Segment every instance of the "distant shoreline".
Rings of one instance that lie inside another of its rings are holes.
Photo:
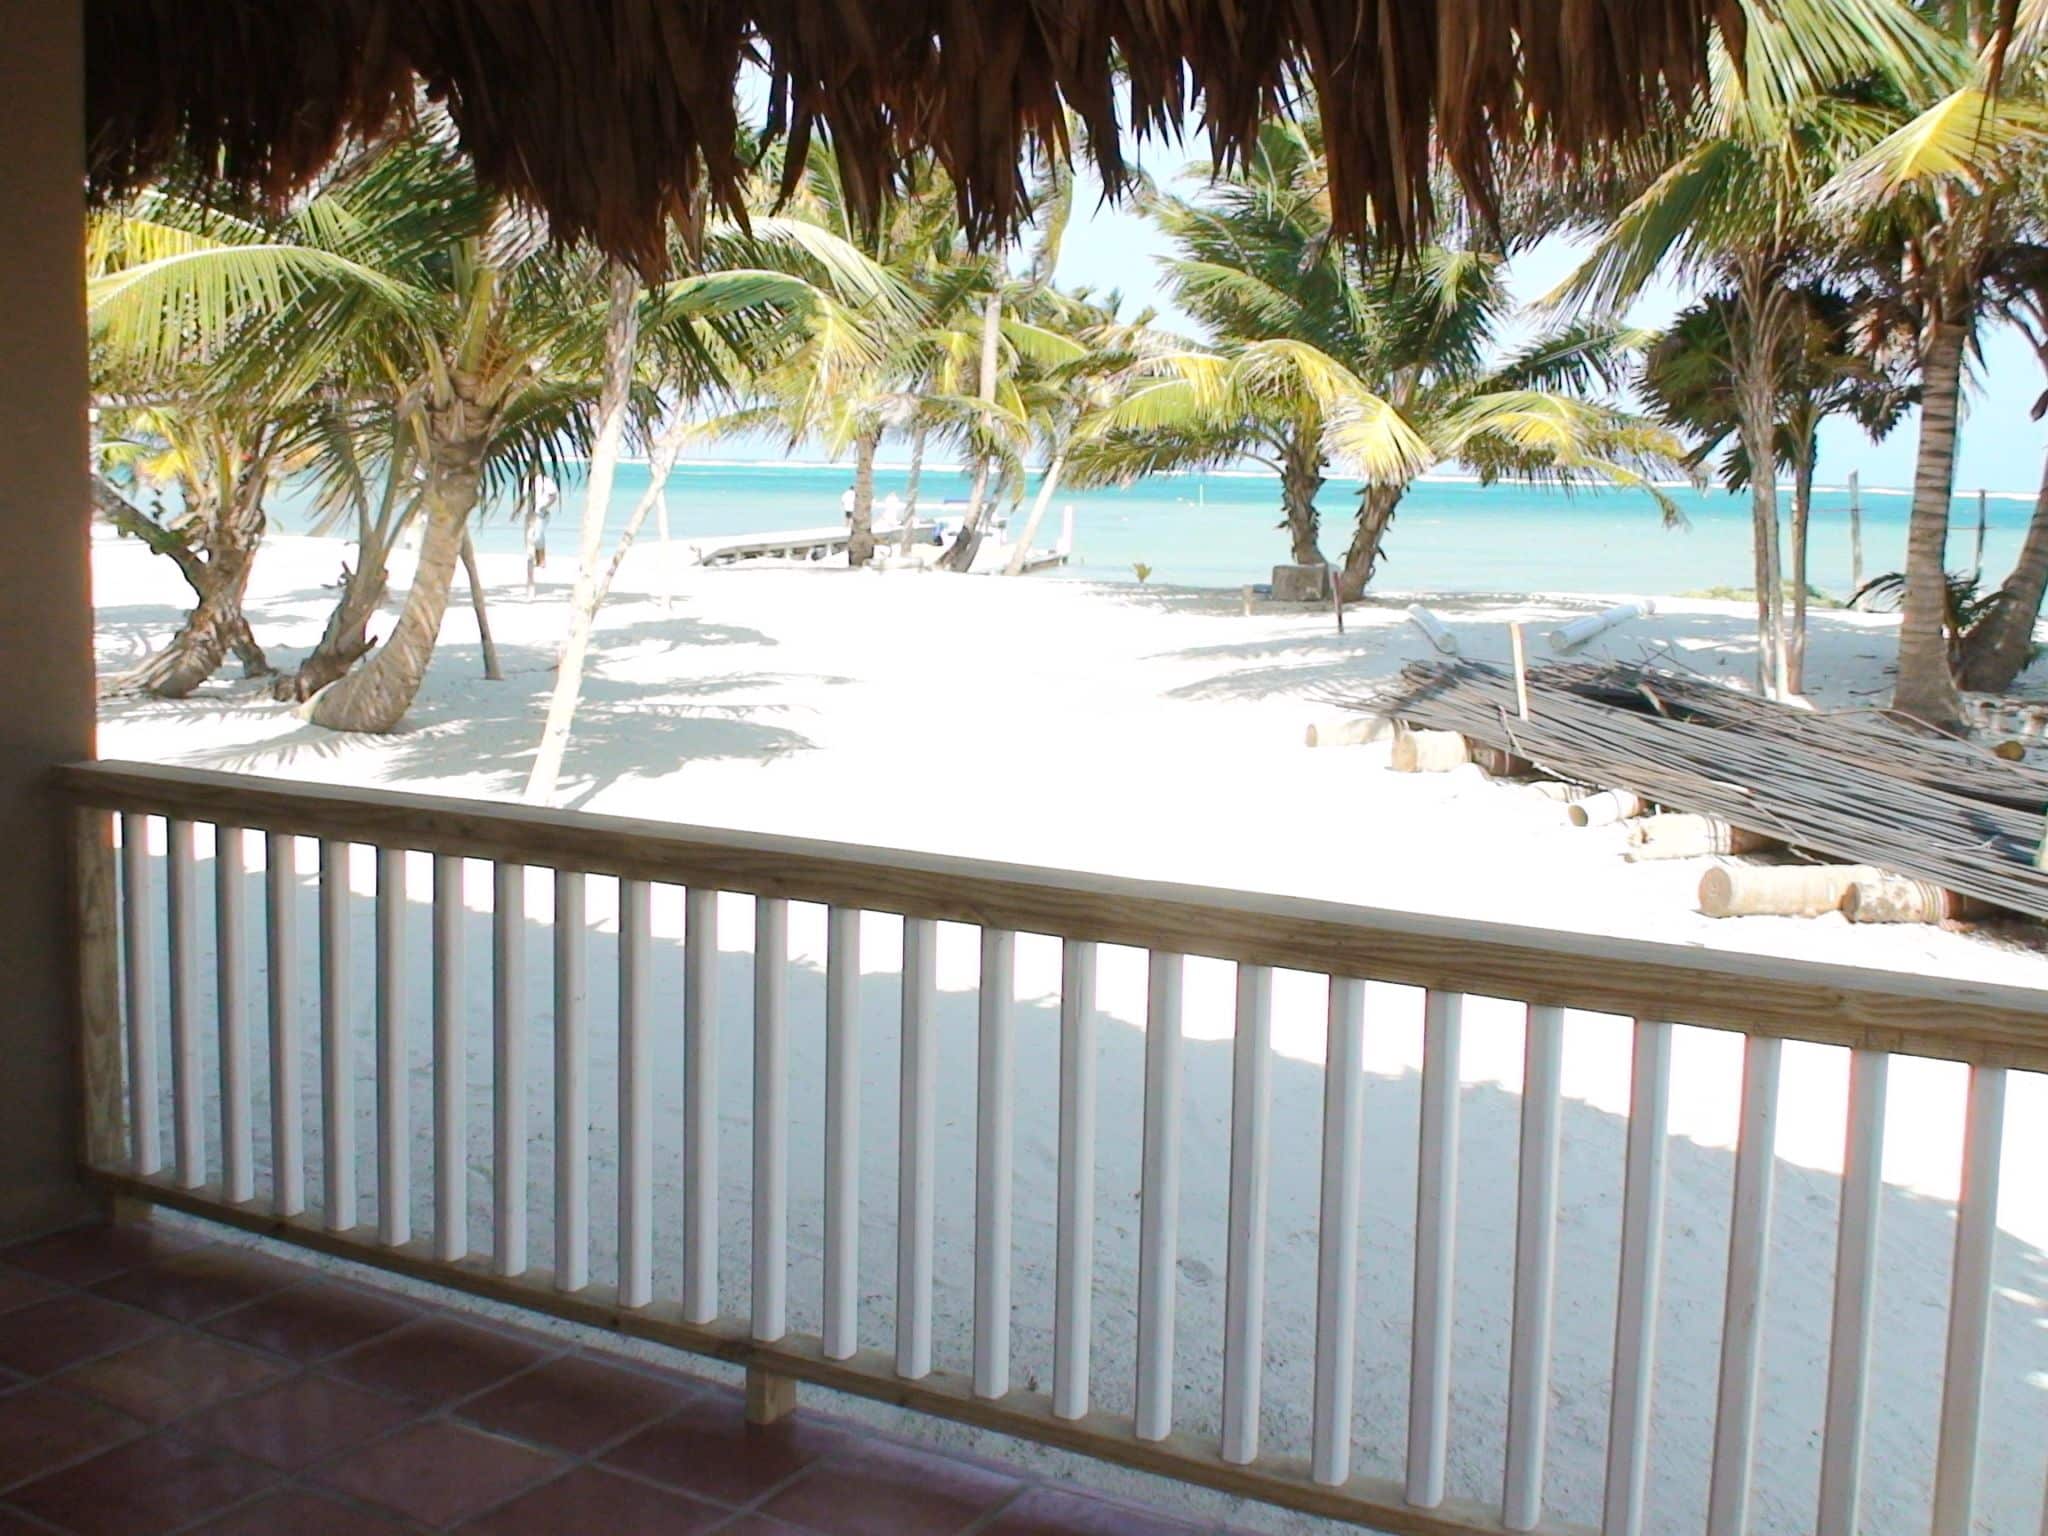
[[[680,459],[675,468],[683,472],[693,468],[803,472],[852,471],[845,462],[789,459],[723,458]],[[1270,480],[1275,473],[1260,466],[1203,470],[1161,471],[1147,478],[1167,480]],[[1982,492],[1988,499],[2002,502],[2033,503],[2039,492],[1969,487],[1954,489],[1951,500],[1966,500]],[[1480,476],[1464,474],[1426,474],[1416,477],[1416,484],[1481,485]],[[972,467],[953,461],[925,459],[922,472],[937,475],[966,474]],[[1859,494],[1872,497],[1911,498],[1911,487],[1866,485],[1858,486]],[[908,473],[910,461],[878,458],[874,467],[878,473]],[[1649,482],[1661,489],[1700,489],[1692,481],[1664,479]],[[1850,487],[1845,483],[1817,483],[1812,489],[1819,494],[1846,494]],[[623,456],[620,462],[645,467],[651,462],[645,456]],[[564,463],[588,463],[586,455],[566,455]],[[1780,494],[1790,494],[1794,483],[1789,480],[1778,482]]]

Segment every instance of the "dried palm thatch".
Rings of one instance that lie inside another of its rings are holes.
[[[1082,121],[1105,185],[1119,191],[1127,181],[1118,127],[1168,133],[1192,110],[1224,164],[1253,137],[1260,118],[1305,88],[1319,96],[1339,229],[1409,243],[1429,227],[1431,155],[1436,152],[1484,207],[1503,150],[1583,156],[1636,131],[1661,99],[1689,94],[1703,74],[1711,25],[1740,31],[1738,0],[619,0],[88,0],[88,122],[92,189],[105,198],[131,191],[175,164],[195,164],[225,189],[275,202],[309,181],[347,140],[374,137],[405,116],[421,88],[445,104],[485,182],[546,212],[559,239],[586,238],[650,271],[660,265],[667,225],[692,226],[707,198],[736,212],[745,175],[733,82],[750,60],[771,79],[770,126],[788,134],[791,168],[821,134],[836,145],[857,210],[873,213],[906,151],[929,148],[953,178],[971,234],[983,239],[1009,231],[1029,212],[1020,167],[1028,152],[1068,154],[1067,108]]]

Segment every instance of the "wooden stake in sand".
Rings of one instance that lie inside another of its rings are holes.
[[[1789,865],[1779,866],[1721,865],[1707,871],[1699,882],[1698,907],[1702,914],[1716,918],[1749,915],[1816,916],[1838,910],[1849,887],[1858,882],[1882,879],[1882,873],[1869,865]]]
[[[1631,827],[1627,857],[1639,861],[1755,852],[1773,846],[1772,839],[1714,817],[1687,813],[1668,813],[1645,817]]]
[[[1513,666],[1519,713],[1521,719],[1527,722],[1531,717],[1527,677],[1525,641],[1523,625],[1517,621],[1509,624]]]

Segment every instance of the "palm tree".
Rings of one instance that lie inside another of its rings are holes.
[[[2034,634],[2048,585],[2048,462],[2044,462],[2042,483],[2018,559],[2000,588],[1987,615],[1964,636],[1960,675],[1963,685],[1976,691],[2004,692],[2033,657]],[[2048,375],[2048,246],[2037,246],[2028,251],[2015,251],[1999,281],[2003,292],[1999,307],[2006,318],[2021,325],[2031,340],[2044,371]],[[2036,419],[2048,412],[2048,392],[2044,392],[2033,407]]]
[[[1798,291],[1799,316],[1777,358],[1781,370],[1772,387],[1777,416],[1769,474],[1790,468],[1793,488],[1787,583],[1791,591],[1791,617],[1782,642],[1789,692],[1802,693],[1809,583],[1807,551],[1820,424],[1832,414],[1852,414],[1875,442],[1887,435],[1914,397],[1899,350],[1869,336],[1853,301],[1826,285],[1809,284]],[[1736,361],[1739,349],[1736,298],[1724,292],[1699,301],[1684,310],[1645,355],[1641,387],[1661,421],[1696,438],[1687,463],[1697,468],[1720,454],[1719,476],[1731,491],[1749,488],[1753,469],[1741,433]]]
[[[1914,91],[1951,66],[1941,42],[1895,0],[1829,0],[1791,15],[1750,7],[1741,69],[1717,39],[1709,92],[1690,118],[1667,134],[1668,160],[1607,220],[1588,259],[1552,299],[1616,310],[1633,300],[1656,272],[1670,270],[1722,293],[1730,409],[1742,452],[1751,465],[1775,464],[1781,382],[1795,372],[1805,327],[1802,286],[1821,275],[1838,238],[1817,212],[1815,198],[1829,176],[1873,138],[1875,90]],[[1791,690],[1775,473],[1749,475],[1758,613],[1758,685],[1764,693],[1780,697]]]
[[[245,677],[263,676],[272,671],[241,606],[265,524],[264,498],[290,455],[302,418],[255,419],[246,411],[152,406],[101,411],[96,438],[95,503],[121,533],[140,538],[151,550],[172,560],[193,590],[195,604],[167,645],[111,684],[115,691],[139,691],[165,698],[184,698],[218,671],[230,650],[242,660]],[[161,509],[161,492],[167,488],[177,496],[175,511]]]
[[[1965,364],[1980,321],[1993,309],[2002,272],[2041,238],[2036,161],[2048,144],[2048,7],[2024,5],[2021,25],[2009,37],[2001,26],[2010,7],[1965,0],[1940,12],[1959,67],[1941,82],[1947,89],[1915,113],[1904,102],[1885,116],[1893,131],[1842,169],[1823,195],[1825,209],[1851,222],[1855,253],[1865,274],[1912,328],[1920,369],[1922,411],[1909,528],[1894,710],[1943,731],[1960,731],[1965,723],[1943,627],[1948,592],[1945,559]]]
[[[1614,381],[1635,334],[1611,327],[1550,334],[1502,362],[1488,357],[1507,304],[1499,251],[1439,245],[1399,257],[1376,258],[1335,237],[1316,120],[1269,122],[1254,152],[1199,201],[1155,197],[1150,208],[1178,249],[1164,266],[1178,302],[1208,328],[1214,341],[1157,352],[1145,361],[1146,383],[1134,389],[1075,457],[1075,477],[1088,483],[1252,459],[1276,472],[1293,563],[1323,566],[1317,497],[1333,465],[1366,481],[1338,585],[1346,597],[1357,598],[1372,578],[1400,500],[1416,475],[1441,459],[1463,459],[1487,478],[1505,476],[1649,485],[1652,472],[1670,468],[1679,447],[1671,435],[1591,394]]]

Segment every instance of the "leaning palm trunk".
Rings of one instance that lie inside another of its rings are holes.
[[[967,512],[955,542],[944,554],[939,563],[943,568],[959,572],[971,570],[981,538],[980,529],[991,466],[990,455],[984,454],[979,459]],[[978,386],[979,398],[985,403],[994,403],[1002,302],[998,293],[991,292],[984,313]]]
[[[1063,446],[1054,454],[1043,475],[1028,519],[1020,536],[1013,545],[1004,574],[1012,576],[1023,574],[1035,541],[1066,464],[1066,450]]]
[[[929,428],[923,421],[914,428],[905,496],[905,507],[898,545],[901,555],[908,556],[913,544],[923,463]]]
[[[1988,615],[1971,630],[1963,640],[1962,684],[1971,690],[2003,693],[2026,666],[2033,652],[2034,633],[2048,584],[2048,463],[2044,463],[2042,484],[2018,560],[2003,584]]]
[[[190,539],[161,525],[95,477],[95,502],[121,530],[142,538],[151,549],[172,559],[194,591],[196,603],[167,645],[111,684],[115,692],[142,692],[164,698],[185,698],[220,669],[231,650],[242,660],[245,676],[265,676],[271,669],[247,622],[242,604],[265,521],[261,503],[268,478],[257,473],[234,485],[224,506],[196,521],[197,536]]]
[[[856,443],[856,461],[853,504],[849,545],[849,565],[855,568],[866,566],[874,556],[873,515],[875,461],[880,435],[879,427],[861,431]]]
[[[1893,711],[1939,730],[1961,731],[1965,724],[1945,635],[1949,600],[1945,566],[1965,329],[1955,323],[1935,322],[1922,348],[1922,415],[1908,537],[1905,592],[1901,610],[1897,679],[1892,705]]]
[[[1356,602],[1362,597],[1375,571],[1383,549],[1385,536],[1406,486],[1368,486],[1361,494],[1361,505],[1356,530],[1339,577],[1339,596],[1344,603]]]
[[[559,660],[556,681],[541,742],[525,788],[528,802],[543,803],[552,798],[561,770],[577,705],[595,617],[607,583],[599,566],[615,468],[623,440],[637,340],[639,281],[632,269],[616,263],[612,269],[598,426],[590,460],[579,562],[568,635]]]
[[[461,545],[460,558],[468,584],[472,607],[479,631],[484,679],[491,681],[502,681],[503,677],[488,615],[486,595],[475,554],[472,537],[466,530]]]
[[[391,634],[366,664],[312,696],[305,716],[315,724],[342,731],[385,732],[396,727],[417,696],[437,642],[467,526],[478,499],[487,437],[457,388],[453,405],[429,409],[428,481],[424,496],[425,530],[410,592]]]

